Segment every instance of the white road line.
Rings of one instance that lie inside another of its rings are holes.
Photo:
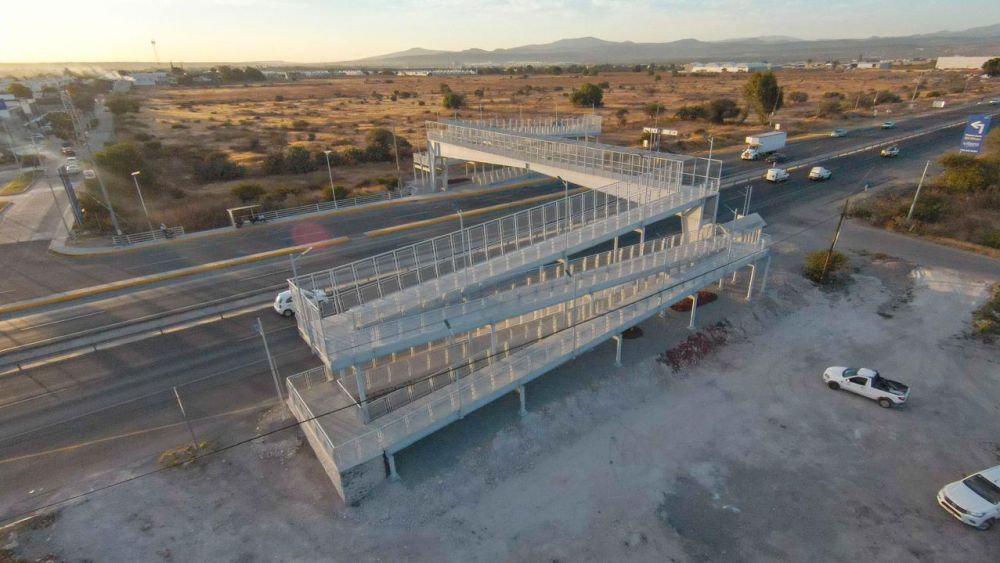
[[[55,320],[44,323],[37,324],[20,327],[16,330],[25,330],[37,328],[79,319],[94,316],[102,313],[100,311],[96,311],[94,312],[88,313],[67,318],[63,319]]]

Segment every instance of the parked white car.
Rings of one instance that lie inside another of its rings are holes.
[[[848,391],[876,401],[884,408],[888,408],[905,403],[909,396],[909,387],[901,383],[881,377],[877,371],[867,368],[840,367],[836,366],[827,368],[824,372],[822,378],[830,389]]]
[[[779,183],[788,180],[790,176],[788,172],[784,169],[780,168],[769,168],[764,177],[765,180],[775,183]]]
[[[272,306],[275,311],[285,317],[290,317],[296,314],[293,301],[292,293],[289,289],[278,293]],[[308,290],[302,290],[302,294],[307,298],[320,305],[329,302],[329,297],[325,292]]]
[[[817,166],[812,168],[809,173],[808,178],[809,180],[818,181],[824,181],[830,179],[832,175],[831,171],[822,167]]]
[[[881,150],[880,155],[883,157],[895,157],[899,155],[900,149],[896,146],[891,146]]]
[[[956,518],[963,522],[980,530],[989,530],[996,521],[1000,520],[1000,464],[972,475],[962,480],[950,483],[941,489],[937,495],[938,504]]]
[[[842,137],[846,136],[847,132],[847,130],[842,128],[837,128],[832,131],[830,136],[833,137]]]
[[[895,123],[892,121],[886,121],[881,124],[881,128],[884,129],[891,129],[895,128]]]

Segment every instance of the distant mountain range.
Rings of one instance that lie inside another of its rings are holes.
[[[433,50],[418,48],[356,60],[335,63],[339,66],[357,66],[407,68],[477,65],[505,65],[518,64],[682,62],[715,60],[776,62],[811,59],[821,61],[838,59],[853,60],[863,55],[866,59],[932,57],[948,55],[1000,55],[1000,24],[957,31],[947,31],[899,37],[873,37],[861,39],[831,39],[807,40],[784,36],[766,36],[714,41],[687,39],[660,43],[614,42],[592,37],[564,39],[550,43],[529,45],[489,51],[475,48],[458,51]]]

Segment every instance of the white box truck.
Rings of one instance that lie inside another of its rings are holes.
[[[787,133],[784,131],[773,131],[756,135],[746,136],[747,149],[742,152],[741,159],[746,160],[757,160],[783,148],[786,146]]]

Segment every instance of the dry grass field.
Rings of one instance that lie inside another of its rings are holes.
[[[159,180],[150,189],[156,223],[180,224],[192,230],[225,224],[225,208],[240,203],[228,190],[240,182],[252,181],[267,190],[264,206],[282,207],[322,200],[330,183],[324,167],[304,174],[267,175],[260,169],[269,153],[301,146],[313,153],[328,149],[340,152],[352,147],[364,148],[368,133],[377,128],[393,129],[417,150],[423,150],[424,122],[456,113],[441,106],[443,85],[464,96],[467,106],[457,112],[462,117],[573,114],[595,111],[604,117],[603,143],[638,146],[642,128],[655,122],[679,131],[680,135],[664,145],[666,150],[691,153],[707,150],[709,134],[715,139],[715,148],[741,144],[746,134],[764,128],[755,114],[718,124],[676,119],[675,112],[683,106],[703,104],[718,98],[729,98],[744,106],[741,93],[747,74],[690,76],[663,71],[651,75],[645,71],[605,73],[599,75],[559,74],[400,77],[378,75],[246,85],[161,88],[138,92],[143,110],[116,121],[118,141],[132,141],[141,148]],[[828,130],[872,115],[871,100],[875,91],[893,93],[903,101],[877,105],[878,113],[893,119],[929,107],[928,92],[935,92],[950,103],[982,95],[978,79],[966,83],[964,75],[921,70],[781,70],[776,73],[787,99],[774,118],[791,135]],[[384,188],[374,180],[396,177],[395,163],[391,161],[340,165],[333,169],[334,182],[350,194]],[[192,160],[216,150],[247,169],[246,179],[203,184],[193,176]],[[575,107],[568,101],[571,90],[588,82],[604,87],[604,105],[595,109]],[[122,184],[119,207],[127,217],[139,211]],[[656,102],[665,108],[657,119],[644,110]],[[919,81],[921,98],[913,109],[908,102]],[[843,110],[832,114],[820,110],[835,101]],[[400,162],[404,179],[412,168],[408,158]],[[792,91],[805,93],[806,101],[790,101]]]

